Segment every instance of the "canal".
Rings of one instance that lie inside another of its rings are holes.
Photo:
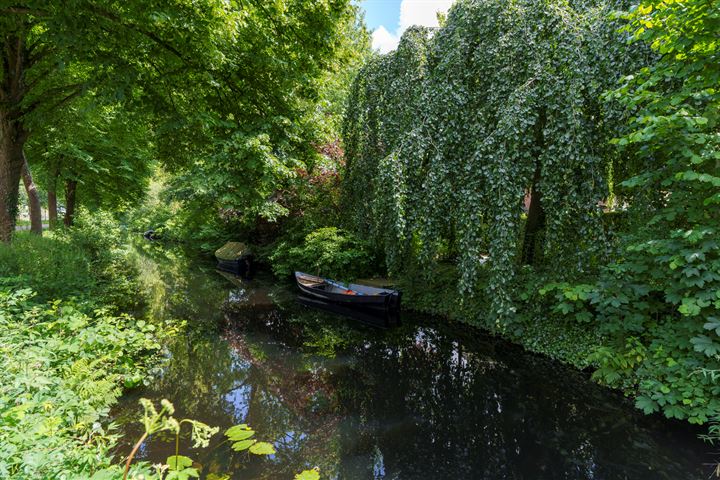
[[[645,417],[620,395],[592,383],[584,374],[463,325],[448,324],[445,320],[404,312],[401,327],[383,331],[365,327],[350,319],[298,305],[292,285],[261,274],[249,282],[218,274],[210,260],[194,259],[180,251],[147,244],[140,247],[144,278],[153,292],[150,310],[155,318],[187,321],[186,329],[169,343],[165,362],[148,386],[133,390],[122,399],[113,414],[123,436],[117,453],[124,456],[141,433],[138,398],[168,399],[177,407],[176,417],[196,419],[223,429],[245,422],[258,432],[256,438],[273,443],[278,453],[270,457],[253,457],[232,451],[219,434],[209,449],[193,450],[187,437],[182,439],[180,451],[197,461],[204,478],[210,474],[237,479],[290,479],[304,468],[319,467],[323,479],[491,479],[600,479],[707,479],[710,447],[696,438],[701,431],[657,416]],[[174,453],[174,439],[161,435],[150,438],[139,452],[140,459],[158,463]]]

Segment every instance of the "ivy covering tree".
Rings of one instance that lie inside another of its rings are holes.
[[[582,272],[606,254],[601,204],[609,198],[609,177],[616,154],[609,141],[617,132],[623,109],[601,101],[601,94],[616,84],[622,72],[632,71],[645,58],[642,49],[627,46],[616,22],[608,18],[615,5],[601,2],[493,1],[459,1],[449,12],[446,25],[433,34],[417,28],[406,32],[397,51],[368,63],[356,80],[345,126],[348,165],[346,194],[354,212],[354,228],[371,238],[382,240],[390,269],[396,271],[409,261],[430,262],[442,257],[455,258],[460,274],[459,291],[472,294],[482,289],[491,300],[490,317],[502,324],[511,319],[514,277],[522,264],[551,264]],[[531,198],[527,215],[522,210],[526,193]],[[368,198],[373,198],[373,209],[364,208]]]
[[[624,78],[620,86],[608,94],[609,100],[618,101],[632,114],[623,136],[616,140],[625,161],[618,170],[626,173],[622,192],[628,207],[628,221],[616,259],[586,284],[557,286],[558,308],[573,317],[596,318],[609,341],[607,346],[598,350],[594,359],[601,366],[596,375],[603,382],[637,395],[637,406],[647,413],[662,410],[666,416],[702,423],[720,413],[720,387],[716,373],[720,367],[720,208],[720,71],[718,33],[720,29],[720,3],[693,0],[681,3],[648,1],[624,15],[630,22],[626,30],[636,43],[648,43],[659,56],[655,63]]]

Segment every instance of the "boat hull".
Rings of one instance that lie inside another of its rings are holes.
[[[218,259],[217,269],[222,271],[234,274],[243,277],[251,277],[253,270],[253,259],[251,255],[245,255],[237,259],[231,260]]]
[[[305,296],[326,302],[343,306],[347,308],[357,307],[382,312],[390,312],[399,313],[400,307],[401,295],[399,291],[351,284],[346,285],[336,284],[324,279],[296,272],[296,282],[300,290]],[[340,292],[338,287],[347,288],[346,292],[356,290],[364,293],[349,294]],[[308,279],[326,282],[315,285],[309,285]]]

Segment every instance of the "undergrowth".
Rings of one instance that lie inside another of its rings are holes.
[[[85,313],[89,306],[70,301],[37,302],[31,289],[0,292],[0,369],[3,373],[0,385],[0,478],[84,478],[100,467],[107,466],[115,436],[106,423],[110,407],[121,394],[123,387],[132,387],[142,382],[148,367],[148,360],[161,349],[160,335],[168,335],[172,329],[159,327],[126,315],[112,315],[104,308]]]

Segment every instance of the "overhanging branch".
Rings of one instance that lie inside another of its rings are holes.
[[[49,14],[43,10],[26,7],[18,6],[11,6],[1,9],[0,10],[0,14],[26,15],[42,16],[46,16]]]

